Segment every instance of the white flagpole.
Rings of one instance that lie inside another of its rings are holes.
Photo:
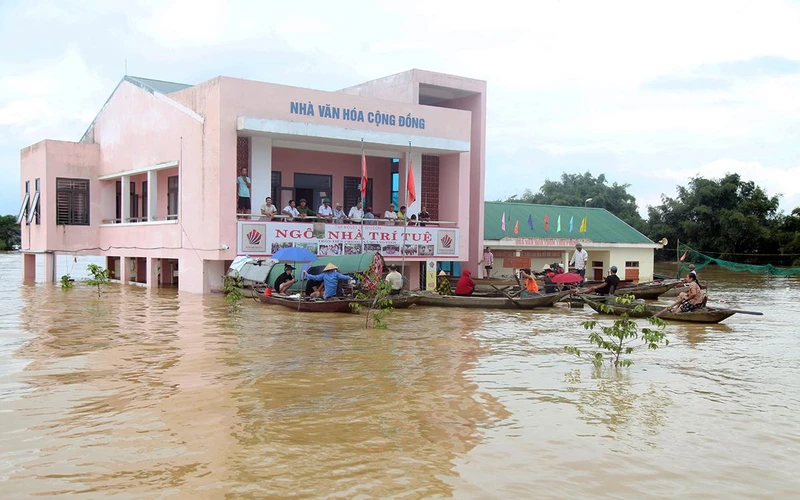
[[[405,218],[403,219],[404,227],[403,236],[401,244],[402,266],[401,273],[405,279],[405,276],[406,236],[408,224],[409,211],[408,202],[408,197],[409,189],[407,184],[409,175],[409,169],[412,168],[411,157],[411,141],[409,141],[409,146],[407,158],[406,184],[405,197],[405,201],[407,205],[407,210]],[[404,281],[403,287],[405,287],[405,283]]]

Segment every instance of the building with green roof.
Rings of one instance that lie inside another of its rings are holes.
[[[602,279],[612,265],[617,266],[620,278],[641,281],[651,281],[653,277],[654,250],[662,247],[605,209],[589,207],[576,207],[505,202],[485,202],[484,217],[484,245],[491,248],[494,258],[492,276],[511,275],[515,269],[527,267],[538,269],[555,262],[563,263],[567,268],[576,244],[580,242],[589,255],[585,279]]]

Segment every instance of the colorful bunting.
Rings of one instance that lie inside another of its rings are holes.
[[[505,213],[502,214],[501,225],[501,229],[504,231],[506,231],[505,214]]]
[[[547,214],[545,214],[544,221],[544,228],[545,232],[548,232],[549,228],[549,219]]]
[[[533,221],[532,214],[529,214],[528,223],[530,229],[532,230],[534,229],[534,225]]]
[[[574,226],[574,216],[572,216],[570,217],[569,226],[569,231],[570,233],[573,232]]]
[[[582,220],[579,230],[579,232],[584,233],[587,231],[587,217],[585,216]]]
[[[558,215],[557,220],[557,232],[561,232],[561,215]]]
[[[517,220],[514,227],[514,234],[517,235],[519,234],[519,221]]]

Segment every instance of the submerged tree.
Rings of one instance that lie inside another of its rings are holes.
[[[16,217],[12,215],[6,215],[4,216],[0,216],[0,251],[5,250],[10,250],[20,243],[21,230],[19,225],[16,221]]]
[[[88,286],[96,286],[97,288],[98,298],[101,294],[101,287],[109,283],[110,282],[109,275],[109,270],[95,264],[88,264],[87,270],[91,276],[87,281]]]

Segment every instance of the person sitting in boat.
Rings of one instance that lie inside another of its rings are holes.
[[[338,271],[339,267],[332,263],[328,263],[321,274],[314,274],[306,273],[306,278],[312,281],[318,282],[320,281],[324,283],[324,299],[328,299],[337,295],[337,293],[339,286],[339,280],[353,280],[353,278]]]
[[[609,275],[605,279],[603,284],[591,288],[587,291],[596,293],[600,295],[613,295],[618,287],[621,280],[620,279],[617,274],[618,268],[615,266],[611,266]]]
[[[307,283],[305,293],[307,297],[312,299],[315,298],[321,298],[324,293],[324,283],[320,283],[309,280]]]
[[[401,293],[403,286],[403,279],[402,275],[398,272],[396,266],[391,266],[389,272],[386,277],[386,281],[390,283],[391,287],[391,295],[397,295]]]
[[[690,272],[687,276],[688,289],[686,291],[679,293],[679,303],[672,307],[672,312],[688,312],[704,306],[705,300],[705,295],[701,288],[696,276],[696,274]]]
[[[281,294],[285,294],[289,289],[296,281],[293,272],[295,268],[287,263],[284,267],[284,272],[275,280],[274,285],[274,290]]]
[[[471,270],[465,270],[462,274],[457,283],[455,290],[455,295],[460,296],[471,296],[475,290],[476,284],[471,277]]]
[[[528,296],[539,293],[539,289],[538,284],[534,275],[532,274],[531,269],[527,268],[520,270],[520,275],[525,281],[525,289],[522,293],[522,296]]]
[[[558,291],[559,287],[552,281],[556,274],[552,266],[553,265],[544,265],[542,270],[544,275],[543,279],[545,284],[545,293],[554,293]]]
[[[436,288],[437,293],[441,295],[452,295],[453,293],[452,288],[450,282],[447,277],[447,273],[442,270],[438,274],[438,282]]]

